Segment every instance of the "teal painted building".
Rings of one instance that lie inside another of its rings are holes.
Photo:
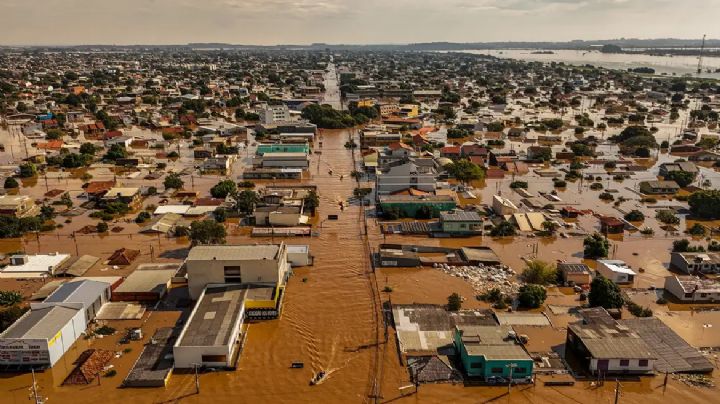
[[[310,148],[307,143],[299,143],[285,144],[279,143],[281,144],[258,144],[256,154],[259,155],[263,155],[266,153],[304,153],[309,154]]]
[[[379,205],[384,212],[388,211],[392,209],[397,209],[401,217],[416,217],[418,211],[423,207],[429,207],[432,211],[432,217],[439,217],[441,212],[452,210],[457,207],[455,199],[449,196],[441,195],[425,195],[421,196],[405,195],[384,195],[379,197]]]
[[[522,379],[531,379],[534,363],[532,359],[523,347],[516,343],[515,339],[509,336],[513,334],[511,326],[500,326],[456,326],[454,334],[454,346],[467,375],[471,377],[480,377],[486,380],[491,377],[501,377],[506,379],[510,378],[511,366],[513,380]]]

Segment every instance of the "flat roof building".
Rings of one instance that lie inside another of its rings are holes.
[[[664,290],[682,302],[686,303],[697,302],[715,302],[720,301],[720,282],[714,280],[704,279],[694,276],[674,276],[665,277]]]
[[[597,272],[604,277],[618,284],[633,284],[636,274],[623,260],[597,260]]]
[[[249,289],[243,285],[208,285],[199,297],[197,303],[190,316],[173,349],[175,368],[191,368],[196,365],[200,366],[231,367],[238,347],[236,343],[239,337],[245,309],[245,299]]]
[[[10,265],[0,270],[0,278],[38,278],[52,276],[63,264],[69,260],[70,254],[51,253],[49,254],[38,254],[34,255],[22,254],[14,255],[10,257]]]
[[[534,363],[532,359],[523,347],[516,342],[515,333],[510,326],[455,326],[454,345],[468,376],[482,377],[485,381],[493,377],[511,379],[531,379]]]

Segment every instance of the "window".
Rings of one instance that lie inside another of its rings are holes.
[[[649,363],[650,362],[646,359],[641,359],[638,364],[639,364],[640,367],[647,367]]]
[[[482,363],[478,362],[473,362],[475,363],[471,363],[470,367],[473,369],[482,369],[483,365]]]
[[[503,368],[491,368],[491,372],[493,373],[497,373],[502,374],[503,372]]]
[[[223,363],[227,362],[227,356],[225,355],[203,355],[202,354],[201,359],[203,363]]]
[[[241,270],[240,266],[224,266],[224,277],[226,283],[242,283]]]
[[[620,360],[620,366],[629,366],[629,360],[625,359],[621,359],[623,360]]]
[[[690,298],[692,297],[692,293],[685,293],[684,296],[686,298]]]
[[[513,373],[520,374],[525,374],[526,372],[526,368],[522,367],[518,367],[513,370]]]

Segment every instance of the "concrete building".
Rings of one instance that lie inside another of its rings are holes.
[[[665,277],[664,290],[677,299],[684,303],[707,302],[713,303],[720,300],[720,283],[714,280],[704,279],[693,276],[674,276]]]
[[[715,274],[720,273],[720,254],[716,253],[692,252],[672,252],[670,266],[689,274],[694,274],[698,273],[703,274]]]
[[[434,167],[419,166],[412,162],[408,162],[401,165],[389,167],[378,172],[376,178],[376,195],[386,195],[410,189],[414,189],[426,192],[431,192],[435,190],[436,186],[436,173]]]
[[[290,267],[288,263],[287,248],[285,244],[241,245],[210,245],[193,247],[190,251],[186,263],[189,291],[191,298],[198,299],[208,284],[250,284],[273,285],[282,290],[284,286],[290,271]]]
[[[531,382],[534,363],[532,359],[522,346],[516,342],[514,330],[508,326],[455,326],[454,345],[467,376],[480,377],[487,381],[494,377],[517,380],[524,379]]]
[[[286,122],[291,120],[290,113],[288,106],[284,105],[269,105],[263,108],[259,111],[260,119],[261,124],[273,124],[279,122]]]
[[[597,260],[597,272],[604,277],[618,284],[633,284],[636,274],[623,260]]]
[[[647,344],[638,334],[627,327],[618,323],[602,308],[580,310],[584,320],[580,323],[568,325],[566,346],[588,369],[593,374],[647,374],[653,372],[656,356]]]
[[[0,215],[7,216],[13,216],[18,218],[30,216],[39,213],[39,209],[36,205],[33,199],[26,195],[2,195],[0,198]]]
[[[249,290],[244,285],[210,285],[199,295],[198,300],[173,349],[175,368],[192,368],[196,366],[223,367],[231,367],[234,362],[233,357],[237,352],[239,347],[236,343],[240,336],[240,330],[243,320],[245,308],[245,298]]]
[[[31,309],[0,335],[0,365],[21,367],[26,366],[52,367],[70,348],[85,331],[87,325],[96,315],[104,303],[110,299],[110,283],[91,280],[79,280],[63,284],[40,303],[31,303]]]
[[[503,197],[499,195],[494,195],[493,198],[492,208],[495,213],[502,216],[508,215],[512,215],[518,212],[517,206],[511,201],[507,198]]]
[[[10,257],[10,264],[0,271],[0,278],[13,278],[17,279],[32,278],[40,278],[54,275],[60,267],[70,259],[70,254],[51,253],[49,254],[38,254],[34,255],[22,254],[14,255]]]
[[[154,302],[158,301],[164,297],[170,287],[173,276],[178,272],[178,268],[172,269],[156,269],[136,270],[129,275],[113,292],[112,297],[112,301],[133,301]]]
[[[589,268],[586,264],[578,263],[559,263],[557,266],[558,271],[560,271],[563,281],[577,285],[589,285],[592,281],[592,276]]]
[[[309,166],[308,154],[303,152],[276,152],[272,153],[266,153],[261,156],[258,156],[253,159],[253,167],[258,168],[292,168],[307,169]]]

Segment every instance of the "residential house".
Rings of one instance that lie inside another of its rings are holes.
[[[457,207],[456,201],[453,197],[445,195],[421,195],[417,196],[411,195],[379,195],[379,204],[383,212],[395,211],[402,217],[416,217],[418,212],[426,207],[430,209],[434,217],[439,216],[440,212],[452,210]]]
[[[640,336],[629,328],[616,322],[603,308],[584,309],[579,311],[585,320],[576,324],[569,324],[567,329],[566,352],[570,350],[593,375],[628,374],[649,374],[653,372],[656,356]]]
[[[139,201],[141,196],[140,192],[140,188],[134,187],[114,187],[109,189],[101,199],[105,202],[121,202],[129,205],[133,205]]]
[[[639,183],[640,191],[645,194],[658,195],[664,195],[662,194],[671,195],[675,194],[681,189],[675,181],[643,181]]]
[[[597,272],[604,277],[618,284],[633,284],[636,274],[623,260],[618,260],[600,259],[602,260],[597,260]]]
[[[531,381],[533,372],[534,362],[526,350],[516,340],[516,335],[510,326],[455,326],[453,343],[466,374],[471,377],[478,377],[490,382],[496,378]]]
[[[36,215],[39,213],[39,208],[35,203],[33,199],[26,195],[0,195],[0,215],[5,216],[13,216],[18,218]]]
[[[442,231],[446,233],[455,234],[474,234],[482,231],[483,225],[482,217],[476,212],[457,210],[451,210],[453,211],[441,212],[440,215],[440,220]]]
[[[408,190],[409,189],[414,189],[425,192],[433,192],[436,187],[436,172],[434,167],[421,166],[413,162],[408,162],[404,164],[388,167],[378,172],[376,178],[376,187],[377,195],[386,195]]]
[[[720,254],[711,252],[671,252],[671,257],[670,266],[689,274],[715,274],[720,273]]]
[[[624,232],[625,222],[617,218],[608,216],[602,216],[600,218],[601,232],[604,234],[620,234]]]
[[[518,212],[519,210],[515,204],[507,198],[500,195],[494,195],[493,198],[492,208],[495,213],[496,214],[501,216],[512,215]]]
[[[578,263],[570,263],[564,262],[558,264],[557,268],[561,275],[564,282],[576,285],[589,285],[592,281],[591,269],[586,264]]]
[[[678,300],[684,303],[714,303],[720,301],[720,281],[709,279],[702,279],[696,276],[680,276],[674,275],[665,277],[664,290]]]
[[[694,163],[690,162],[675,162],[673,163],[664,163],[659,166],[659,175],[663,177],[667,177],[669,173],[676,172],[683,172],[691,174],[693,178],[699,173],[699,169]]]

